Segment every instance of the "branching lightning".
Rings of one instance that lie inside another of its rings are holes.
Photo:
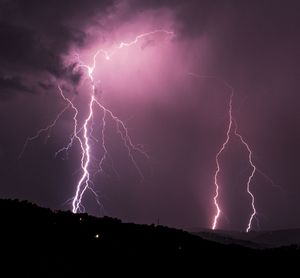
[[[273,185],[275,185],[271,178],[267,176],[264,172],[257,168],[253,160],[253,152],[249,145],[242,135],[238,131],[238,126],[236,121],[233,116],[233,107],[234,89],[229,83],[224,80],[214,76],[204,75],[200,75],[193,73],[187,73],[190,75],[197,78],[204,79],[214,79],[223,84],[230,90],[230,93],[228,109],[228,122],[225,139],[217,153],[215,157],[216,167],[214,174],[214,181],[215,193],[213,197],[213,202],[216,209],[211,228],[214,230],[217,228],[219,218],[222,212],[219,202],[220,190],[220,186],[218,178],[219,174],[221,170],[220,162],[220,158],[222,154],[226,149],[231,140],[232,136],[236,136],[248,152],[248,162],[252,169],[247,179],[246,189],[247,193],[250,197],[251,201],[251,209],[252,211],[250,215],[246,229],[246,232],[248,232],[252,229],[252,225],[253,219],[257,217],[257,211],[255,205],[255,197],[251,189],[251,184],[256,173],[260,174],[269,181]]]
[[[135,158],[135,154],[139,153],[148,159],[149,157],[143,148],[134,144],[130,136],[127,128],[124,122],[119,118],[109,109],[103,105],[97,97],[96,89],[96,84],[94,74],[97,64],[97,58],[101,53],[106,60],[110,60],[117,51],[123,48],[130,47],[136,44],[145,37],[151,36],[160,33],[173,38],[174,33],[163,29],[159,29],[150,32],[141,34],[135,37],[132,41],[119,43],[111,52],[100,48],[93,56],[93,64],[89,65],[82,62],[78,54],[76,54],[78,63],[76,68],[81,68],[85,70],[89,81],[91,85],[91,92],[89,96],[88,109],[88,113],[84,119],[83,123],[80,127],[78,117],[79,109],[72,100],[66,97],[61,86],[57,85],[61,97],[66,102],[66,106],[57,116],[54,121],[44,128],[39,130],[34,136],[27,138],[21,152],[19,157],[22,156],[28,144],[39,137],[43,132],[49,132],[57,123],[63,114],[70,108],[74,111],[73,122],[73,131],[70,137],[69,143],[55,153],[56,156],[63,152],[68,152],[76,141],[80,146],[80,152],[81,158],[80,160],[81,174],[77,184],[75,194],[72,200],[72,209],[73,213],[81,212],[85,210],[83,204],[83,199],[85,192],[89,189],[94,195],[98,204],[100,205],[98,193],[94,190],[91,178],[90,166],[92,154],[91,141],[101,141],[101,145],[103,152],[99,162],[99,168],[102,173],[103,169],[103,164],[109,156],[109,152],[106,143],[106,138],[105,134],[107,126],[107,122],[108,116],[115,124],[117,133],[119,134],[126,150],[129,158],[136,169],[142,181],[144,180],[143,174]],[[93,121],[96,111],[96,107],[101,113],[101,136],[100,140],[96,139],[93,134]],[[115,172],[114,166],[112,161],[112,166]]]
[[[27,138],[18,157],[18,159],[21,159],[29,143],[34,140],[40,137],[42,133],[49,132],[47,133],[51,132],[52,128],[54,128],[57,123],[63,114],[67,111],[70,106],[69,104],[63,108],[57,115],[53,121],[47,126],[46,127],[41,129],[37,131],[35,135]]]

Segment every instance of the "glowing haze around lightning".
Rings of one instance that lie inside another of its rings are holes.
[[[79,109],[72,100],[66,97],[61,86],[57,84],[60,95],[66,103],[66,105],[53,121],[45,128],[41,129],[33,136],[27,138],[19,157],[21,157],[30,141],[36,139],[44,132],[50,132],[64,113],[70,108],[74,111],[73,122],[73,131],[70,137],[68,144],[60,149],[55,154],[56,156],[62,152],[68,152],[76,141],[80,147],[80,166],[81,174],[76,186],[75,194],[72,198],[72,209],[73,213],[81,212],[85,210],[83,203],[83,198],[86,191],[90,190],[94,195],[98,204],[100,203],[98,193],[94,190],[91,176],[90,167],[92,154],[91,153],[91,140],[98,141],[92,134],[93,128],[93,119],[95,115],[99,110],[102,114],[101,123],[101,145],[103,152],[99,163],[100,171],[102,171],[102,166],[105,160],[108,156],[108,149],[106,143],[105,135],[108,116],[115,124],[117,133],[119,134],[126,150],[129,158],[136,169],[142,181],[144,180],[143,174],[135,158],[135,153],[139,153],[147,158],[149,157],[144,149],[134,144],[130,136],[127,128],[124,122],[119,118],[109,109],[103,105],[97,97],[96,81],[94,76],[94,72],[97,66],[97,59],[102,55],[106,60],[110,60],[116,52],[123,48],[130,47],[136,44],[144,38],[160,33],[170,37],[175,36],[174,32],[161,29],[157,29],[147,33],[143,33],[135,37],[132,41],[120,43],[110,51],[103,49],[98,49],[93,56],[93,61],[92,65],[87,64],[82,61],[77,53],[77,64],[76,69],[83,69],[86,73],[91,86],[88,105],[88,113],[83,122],[83,126],[79,126],[78,115]]]

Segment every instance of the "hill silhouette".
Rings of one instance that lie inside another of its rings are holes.
[[[201,237],[205,239],[225,244],[236,244],[249,247],[251,248],[262,249],[279,247],[295,245],[299,245],[300,241],[300,229],[288,229],[284,230],[264,231],[250,231],[249,233],[234,231],[227,231],[223,230],[213,231],[205,229],[197,229],[193,228],[195,229],[190,229],[192,233]]]
[[[0,200],[0,211],[1,227],[0,231],[1,245],[1,273],[10,273],[1,277],[13,277],[18,273],[25,277],[99,277],[94,275],[109,271],[111,275],[115,272],[133,272],[141,268],[140,278],[152,271],[157,272],[163,268],[170,273],[180,271],[201,271],[224,272],[235,269],[236,264],[243,268],[251,266],[250,270],[274,268],[274,266],[288,267],[296,266],[300,257],[299,245],[296,244],[279,248],[265,249],[258,249],[230,243],[224,244],[208,240],[181,230],[155,225],[140,225],[128,223],[123,223],[119,220],[107,217],[99,218],[93,217],[86,214],[74,214],[68,211],[55,211],[37,206],[26,201],[10,200]],[[225,264],[226,268],[220,267]]]

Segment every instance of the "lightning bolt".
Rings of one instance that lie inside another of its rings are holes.
[[[81,155],[80,162],[81,175],[76,185],[75,193],[72,199],[72,209],[73,213],[82,212],[85,210],[83,203],[83,198],[86,191],[90,190],[94,195],[98,204],[100,204],[98,195],[94,188],[90,170],[92,154],[91,153],[91,140],[98,141],[93,135],[93,120],[94,116],[97,112],[96,108],[102,112],[101,123],[101,145],[103,152],[102,156],[100,157],[99,168],[102,173],[103,169],[103,164],[109,155],[108,149],[106,142],[105,132],[107,127],[107,118],[112,119],[116,127],[116,131],[120,136],[129,158],[140,176],[141,181],[145,180],[143,174],[135,158],[135,153],[138,153],[149,159],[149,156],[142,147],[134,144],[129,134],[128,129],[123,121],[97,99],[96,84],[94,76],[94,72],[96,68],[98,57],[101,53],[106,60],[110,60],[117,51],[123,48],[130,47],[136,44],[144,38],[160,33],[170,37],[175,36],[174,32],[158,29],[153,31],[141,34],[135,37],[132,41],[119,43],[111,52],[104,49],[98,49],[93,56],[93,61],[92,65],[85,64],[76,53],[77,64],[76,68],[81,68],[86,71],[87,77],[91,85],[91,92],[89,96],[88,109],[88,113],[83,122],[83,126],[79,126],[78,116],[79,110],[71,99],[65,96],[61,86],[58,84],[58,89],[62,98],[67,104],[61,112],[57,116],[54,121],[45,128],[41,129],[32,137],[28,137],[23,147],[19,157],[21,157],[30,141],[36,139],[44,132],[50,132],[64,113],[71,107],[74,113],[73,120],[73,130],[67,145],[58,150],[55,154],[57,156],[63,152],[68,152],[76,141],[80,146],[80,151]],[[114,166],[112,161],[112,166],[115,172]]]
[[[135,39],[131,41],[127,42],[122,42],[117,45],[117,47],[110,52],[106,50],[102,49],[99,49],[97,52],[97,56],[99,53],[103,54],[106,60],[110,60],[115,53],[117,51],[120,49],[133,46],[134,45],[138,43],[141,39],[160,33],[174,38],[175,34],[174,32],[162,29],[157,29],[146,33],[143,33],[135,37]]]
[[[60,85],[58,85],[58,87],[61,97],[68,103],[68,107],[71,107],[74,112],[73,122],[74,122],[73,128],[73,132],[70,138],[68,145],[58,150],[55,154],[55,156],[64,151],[68,151],[72,146],[74,142],[74,140],[77,140],[79,142],[82,152],[84,152],[84,148],[83,143],[81,139],[78,135],[81,130],[78,130],[78,122],[77,117],[79,112],[78,110],[70,99],[65,96],[62,89]],[[83,162],[84,158],[82,158],[81,161],[81,165],[83,165]]]
[[[233,92],[232,90],[230,97],[228,113],[229,111],[229,118],[228,125],[226,133],[226,138],[224,142],[216,155],[215,159],[216,165],[216,170],[214,175],[215,193],[214,198],[213,196],[214,204],[215,206],[217,211],[215,216],[214,216],[212,228],[214,231],[216,228],[217,224],[221,211],[218,201],[219,193],[219,189],[220,187],[218,181],[218,176],[221,169],[220,166],[219,159],[222,154],[226,148],[230,140],[230,138],[233,120],[232,113],[232,108]]]
[[[250,216],[246,230],[246,232],[249,232],[251,228],[253,219],[256,215],[257,212],[255,206],[255,198],[253,194],[250,189],[251,182],[255,174],[257,169],[254,163],[252,158],[253,154],[248,143],[245,140],[238,132],[238,127],[236,121],[235,123],[235,127],[234,134],[239,138],[241,143],[244,145],[247,150],[248,154],[248,161],[252,168],[252,170],[249,176],[247,181],[247,185],[246,190],[247,188],[247,192],[250,196],[251,200],[252,212]]]
[[[41,129],[37,131],[35,135],[27,138],[18,157],[19,161],[21,159],[29,143],[34,140],[40,137],[43,133],[48,132],[48,134],[50,133],[53,128],[54,128],[61,117],[68,109],[70,106],[69,104],[63,108],[57,115],[53,121],[47,126],[45,128],[41,128]]]
[[[220,158],[228,145],[232,139],[232,136],[236,136],[248,152],[248,162],[252,169],[247,179],[246,188],[247,193],[250,197],[251,201],[251,209],[252,211],[250,215],[246,229],[246,232],[249,232],[252,228],[252,223],[254,218],[258,220],[257,217],[257,211],[255,205],[255,197],[251,189],[251,184],[256,173],[259,173],[273,185],[276,185],[271,178],[264,173],[264,172],[257,168],[253,160],[253,152],[250,146],[244,138],[238,131],[238,126],[236,121],[233,116],[233,107],[234,89],[229,83],[222,79],[215,76],[205,75],[201,75],[194,73],[189,72],[188,75],[198,78],[203,79],[214,79],[223,84],[230,90],[230,94],[228,108],[228,122],[225,139],[217,153],[215,157],[216,169],[214,173],[214,181],[215,193],[213,197],[213,202],[216,209],[216,212],[213,218],[211,229],[214,230],[217,228],[219,218],[222,212],[219,202],[219,196],[220,186],[218,178],[219,174],[221,170],[220,162]]]

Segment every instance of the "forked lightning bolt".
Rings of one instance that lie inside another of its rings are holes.
[[[152,36],[159,33],[172,37],[174,36],[174,33],[166,30],[159,29],[146,33],[140,34],[133,40],[129,42],[120,42],[111,52],[100,48],[93,56],[93,65],[88,65],[81,61],[79,56],[77,53],[77,59],[78,61],[77,68],[85,69],[91,85],[91,91],[89,96],[88,113],[83,122],[83,126],[79,126],[78,113],[79,115],[79,109],[72,100],[66,97],[60,85],[58,87],[61,96],[67,105],[64,108],[50,125],[38,131],[35,136],[27,138],[20,155],[21,157],[30,141],[36,139],[44,132],[49,132],[56,124],[62,115],[71,107],[74,113],[73,120],[73,130],[68,144],[56,152],[56,156],[62,152],[66,151],[67,152],[73,145],[76,141],[80,145],[81,155],[81,159],[80,163],[81,169],[81,174],[77,184],[75,194],[72,199],[72,211],[75,213],[84,211],[83,200],[83,196],[88,189],[94,194],[98,203],[99,203],[99,197],[97,193],[93,188],[93,183],[91,179],[90,165],[91,163],[91,140],[99,141],[92,135],[93,129],[93,118],[96,112],[96,108],[101,111],[102,115],[101,124],[101,145],[103,152],[102,157],[101,155],[99,165],[101,172],[104,161],[108,156],[108,149],[105,138],[105,131],[107,127],[107,117],[110,117],[115,123],[117,132],[120,136],[123,143],[127,151],[129,158],[138,172],[142,181],[144,178],[142,172],[135,158],[135,153],[139,153],[148,158],[148,154],[144,150],[144,149],[134,144],[130,136],[127,128],[124,122],[119,118],[110,110],[101,103],[97,98],[96,89],[97,91],[94,74],[97,64],[97,59],[100,53],[103,55],[105,59],[110,60],[117,51],[123,48],[132,46],[136,44],[145,37]]]
[[[248,233],[252,225],[252,221],[256,214],[255,202],[255,198],[253,194],[250,189],[251,183],[256,171],[256,167],[252,159],[252,151],[247,143],[244,139],[238,132],[238,128],[237,123],[234,119],[232,114],[234,91],[233,87],[226,82],[222,80],[226,87],[230,89],[231,92],[230,95],[228,111],[229,116],[228,127],[226,133],[226,138],[216,156],[216,166],[217,166],[214,177],[214,183],[216,189],[214,199],[214,204],[216,208],[217,212],[214,217],[212,227],[213,231],[217,228],[217,224],[221,213],[221,210],[218,202],[219,192],[219,188],[218,177],[220,170],[219,158],[223,152],[230,141],[232,134],[238,137],[241,143],[244,145],[248,152],[248,161],[252,168],[250,175],[248,176],[246,189],[251,198],[251,202],[252,212],[250,216],[246,230]],[[232,129],[234,125],[234,130]]]
[[[253,160],[253,153],[249,145],[243,137],[238,131],[238,126],[233,116],[233,108],[234,88],[228,83],[224,80],[214,76],[204,75],[199,75],[195,73],[188,73],[188,74],[197,78],[204,79],[213,79],[225,85],[230,91],[229,103],[228,108],[228,123],[226,131],[226,135],[225,139],[217,153],[215,159],[216,165],[216,169],[214,173],[214,181],[215,193],[213,198],[213,202],[216,209],[216,212],[213,218],[212,225],[211,227],[214,231],[217,227],[219,218],[222,212],[219,202],[218,202],[220,194],[220,186],[218,178],[221,170],[220,162],[220,158],[223,153],[230,142],[232,135],[237,137],[242,145],[244,146],[248,153],[248,162],[252,169],[247,179],[246,190],[251,199],[251,209],[252,211],[246,228],[246,232],[249,232],[252,228],[252,220],[256,217],[257,211],[255,205],[255,197],[251,189],[251,183],[255,174],[259,173],[274,185],[273,181],[263,172],[256,167]]]

